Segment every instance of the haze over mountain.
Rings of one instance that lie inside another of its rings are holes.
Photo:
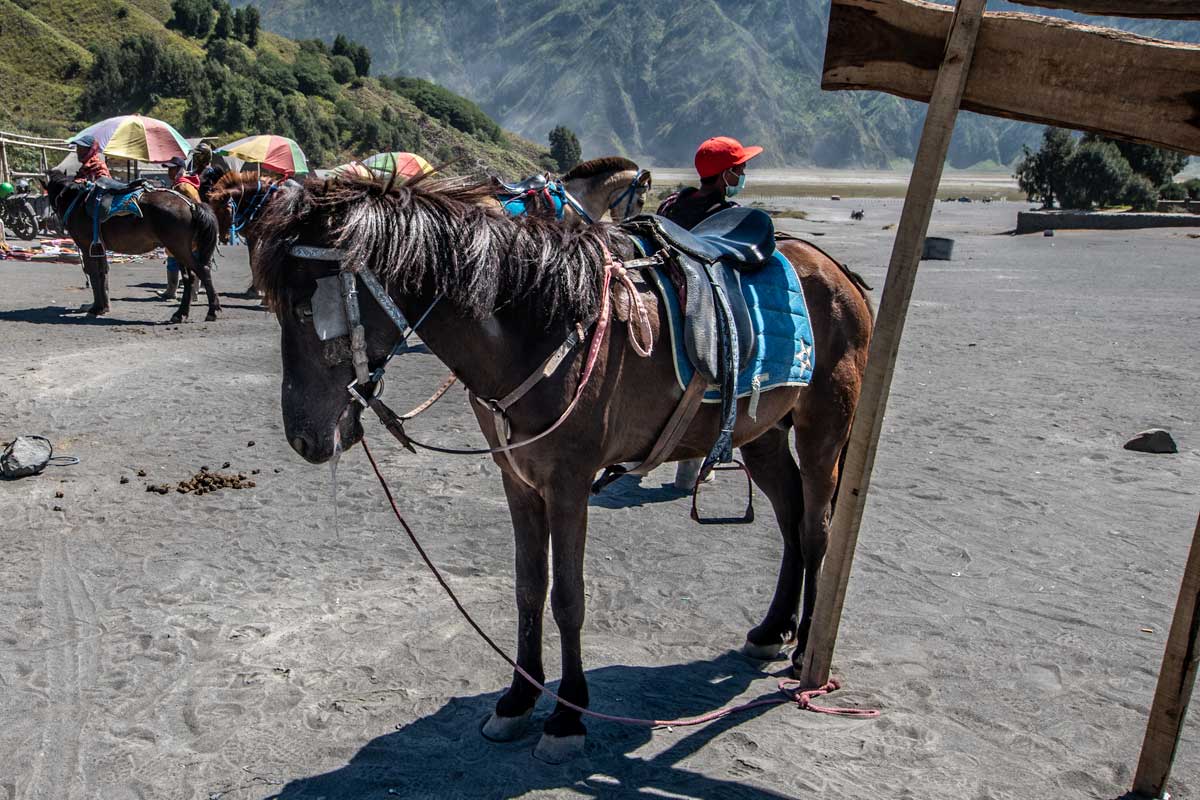
[[[519,2],[462,0],[256,0],[267,28],[295,37],[331,38],[340,31],[369,46],[380,74],[397,73],[430,78],[476,101],[506,128],[540,142],[557,123],[577,130],[587,156],[617,152],[657,164],[687,164],[698,141],[717,131],[764,145],[763,164],[885,167],[914,155],[925,106],[876,93],[825,93],[818,89],[829,0],[523,0]],[[954,167],[1011,162],[1041,129],[1022,123],[963,114],[948,159]],[[1200,42],[1200,23],[1090,19],[1095,24],[1112,24],[1149,35]],[[1001,0],[993,0],[989,10],[1029,10]]]

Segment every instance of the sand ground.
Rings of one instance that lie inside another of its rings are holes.
[[[931,233],[957,239],[954,261],[923,264],[904,338],[834,668],[845,684],[836,701],[881,709],[879,720],[846,720],[776,706],[697,729],[653,732],[592,722],[586,758],[554,768],[531,758],[536,735],[504,746],[484,742],[477,729],[507,682],[507,669],[468,630],[395,528],[360,451],[344,455],[335,479],[292,454],[281,434],[277,324],[250,301],[227,294],[221,321],[165,327],[171,308],[149,295],[165,278],[154,261],[114,268],[112,317],[92,322],[71,311],[87,300],[78,266],[0,262],[0,439],[41,432],[82,462],[0,487],[0,800],[538,797],[1118,798],[1130,784],[1200,497],[1200,354],[1200,241],[1174,231],[1011,237],[1016,205],[938,204]],[[767,607],[781,545],[763,499],[753,526],[696,527],[664,468],[637,484],[618,484],[591,505],[585,657],[597,711],[674,717],[771,694],[783,662],[761,665],[731,653]],[[511,533],[496,468],[489,460],[400,452],[372,422],[367,429],[410,518],[477,618],[505,644],[514,638]],[[851,202],[806,203],[810,219],[785,223],[866,274],[878,295],[901,202],[873,200],[859,224],[848,221]],[[256,488],[204,495],[150,494],[143,487],[224,465],[255,474]],[[444,372],[430,355],[409,355],[391,371],[389,395],[397,409],[425,396]],[[431,439],[463,444],[481,441],[458,392],[417,426]],[[1193,718],[1179,750],[1172,788],[1175,798],[1200,797],[1200,725]],[[1161,457],[1123,451],[1126,438],[1151,425],[1171,429],[1182,452]],[[216,280],[229,293],[247,285],[245,251],[226,248]],[[712,507],[736,509],[743,488],[729,477],[704,494]],[[557,675],[557,639],[548,623],[547,673]]]

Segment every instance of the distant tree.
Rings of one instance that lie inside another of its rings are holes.
[[[332,99],[336,98],[338,91],[337,84],[329,72],[324,58],[311,50],[301,50],[292,68],[297,81],[299,91],[307,95],[316,95]]]
[[[1159,194],[1161,199],[1166,200],[1180,201],[1189,199],[1186,184],[1173,182],[1162,187]]]
[[[1034,152],[1027,146],[1023,147],[1024,155],[1015,168],[1015,176],[1019,187],[1030,201],[1041,201],[1043,208],[1052,208],[1057,200],[1061,200],[1065,182],[1064,167],[1075,149],[1075,142],[1069,131],[1048,126],[1043,132],[1042,143],[1038,151]]]
[[[257,46],[260,26],[260,13],[256,6],[247,6],[244,10],[244,42],[252,49]]]
[[[1145,176],[1134,173],[1125,186],[1122,197],[1122,201],[1130,206],[1135,211],[1156,211],[1159,198],[1159,189]]]
[[[171,6],[173,15],[169,25],[189,36],[197,38],[203,38],[207,36],[212,26],[214,15],[213,5],[210,0],[172,0]]]
[[[1132,168],[1116,146],[1110,142],[1091,141],[1080,144],[1064,166],[1066,184],[1060,201],[1064,208],[1088,209],[1094,206],[1105,206],[1117,204],[1125,198],[1127,188],[1134,174]]]
[[[232,11],[232,31],[233,37],[239,40],[244,40],[245,36],[245,10],[240,8]]]
[[[1153,146],[1120,140],[1089,133],[1084,136],[1084,142],[1096,141],[1113,143],[1126,159],[1135,173],[1146,177],[1154,187],[1162,187],[1172,182],[1173,178],[1184,169],[1188,160],[1187,154]]]
[[[330,74],[337,83],[342,84],[347,84],[356,77],[353,61],[343,55],[333,55],[330,61]]]
[[[216,22],[211,37],[217,39],[227,39],[233,34],[232,10],[228,2],[222,2],[218,5]]]
[[[385,86],[407,98],[428,115],[480,140],[498,143],[503,140],[503,134],[499,126],[473,102],[429,81],[416,78],[397,77],[381,79]]]
[[[581,148],[576,134],[564,125],[558,125],[549,134],[550,151],[551,156],[557,164],[560,171],[565,172],[579,162],[581,158]]]
[[[1193,178],[1184,182],[1183,185],[1188,195],[1189,199],[1196,200],[1200,200],[1200,178]]]
[[[369,75],[371,63],[370,51],[365,46],[350,40],[342,34],[338,34],[335,38],[331,51],[335,56],[340,55],[349,58],[354,65],[356,76],[365,77]]]
[[[191,84],[201,78],[202,65],[193,57],[176,49],[169,49],[153,36],[145,33],[122,39],[117,45],[99,45],[93,48],[93,62],[89,70],[84,91],[80,99],[81,111],[84,117],[91,117],[148,110],[156,102],[155,98],[188,96]]]

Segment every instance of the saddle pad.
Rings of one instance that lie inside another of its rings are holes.
[[[137,201],[144,190],[138,190],[125,194],[114,196],[112,202],[105,219],[117,216],[128,215],[139,217],[144,216]]]
[[[811,380],[814,364],[814,339],[802,287],[793,268],[781,253],[776,252],[762,269],[749,274],[739,273],[739,280],[749,310],[756,339],[754,349],[738,376],[737,394],[739,398],[785,386],[807,386]],[[687,355],[683,339],[683,321],[678,296],[669,278],[660,267],[652,271],[655,285],[667,308],[676,375],[681,389],[686,387],[695,372]],[[714,388],[705,393],[704,403],[720,403],[720,391]]]

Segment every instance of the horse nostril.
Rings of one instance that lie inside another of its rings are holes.
[[[297,453],[303,457],[307,457],[307,455],[310,450],[311,445],[306,438],[300,435],[296,435],[290,439],[290,444]]]

